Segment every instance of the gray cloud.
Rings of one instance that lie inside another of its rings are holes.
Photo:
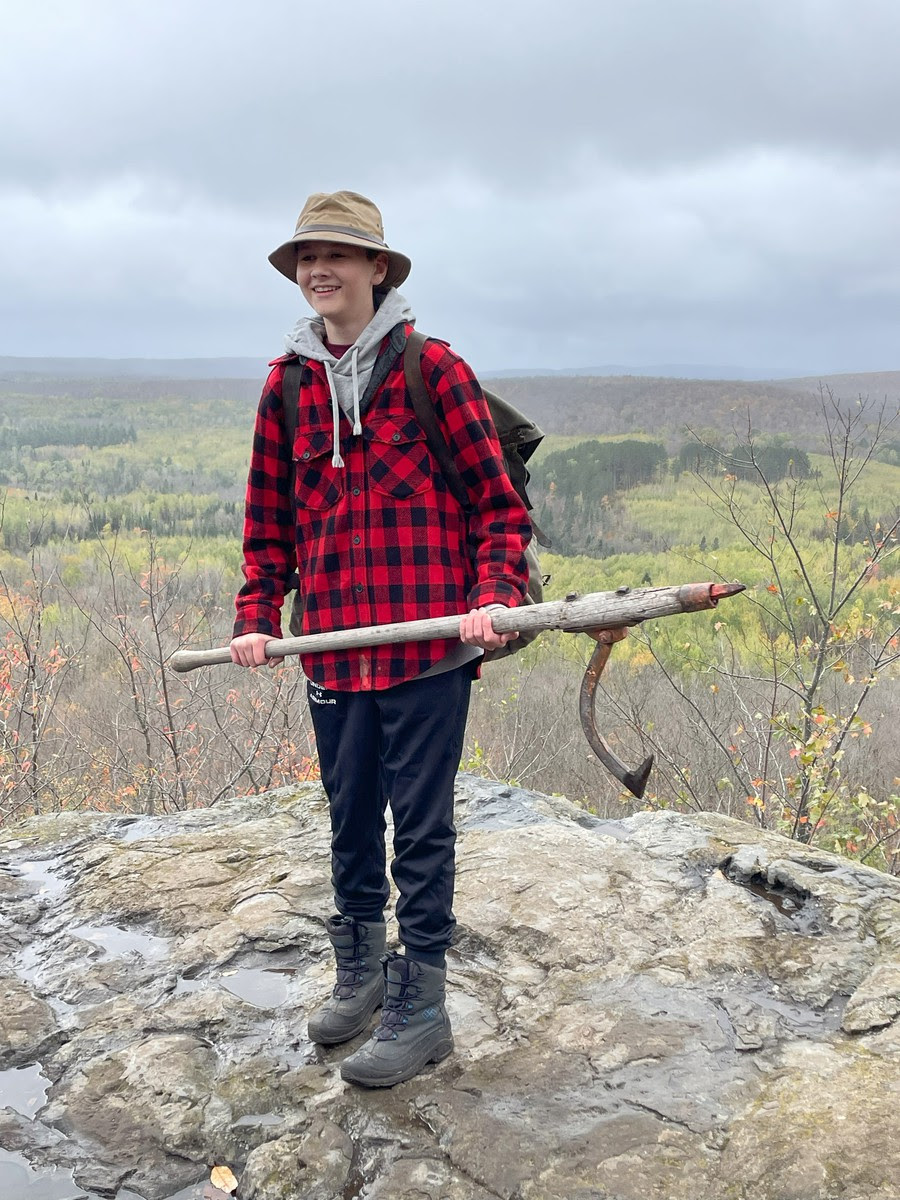
[[[894,60],[900,37],[900,7],[892,0],[762,0],[742,5],[713,0],[563,0],[551,6],[528,0],[439,0],[419,6],[349,0],[329,8],[272,0],[251,8],[236,2],[99,0],[77,7],[60,0],[10,14],[0,58],[0,97],[10,118],[0,124],[0,216],[6,244],[0,274],[0,354],[196,355],[273,353],[302,305],[266,262],[265,253],[289,232],[304,197],[311,190],[354,187],[375,196],[385,213],[388,238],[415,259],[408,293],[425,329],[447,336],[481,367],[692,361],[795,366],[810,371],[893,367],[900,300],[900,88]]]

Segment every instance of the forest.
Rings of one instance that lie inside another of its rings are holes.
[[[501,380],[494,387],[537,417],[548,435],[530,463],[533,515],[554,543],[542,556],[549,597],[647,584],[740,580],[748,591],[722,609],[636,627],[614,651],[598,709],[600,724],[625,759],[657,758],[646,797],[637,803],[606,777],[585,744],[577,716],[579,681],[592,644],[586,636],[546,634],[515,658],[485,667],[475,693],[463,766],[479,773],[566,795],[596,812],[619,815],[642,805],[726,812],[900,873],[900,801],[895,733],[900,715],[900,573],[897,562],[900,503],[900,426],[896,402],[784,385],[554,378]],[[86,807],[148,812],[210,804],[231,793],[261,790],[316,774],[315,750],[297,663],[251,673],[224,666],[177,677],[166,665],[175,649],[227,643],[240,571],[240,527],[256,387],[242,380],[65,380],[20,376],[0,383],[0,823],[31,813]]]

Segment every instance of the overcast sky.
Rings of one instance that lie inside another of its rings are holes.
[[[900,369],[900,2],[896,0],[552,0],[255,0],[0,0],[0,232],[0,354],[137,357],[275,356],[304,301],[265,256],[291,234],[305,196],[348,187],[371,196],[383,210],[387,241],[413,258],[413,272],[403,288],[424,331],[446,338],[479,369],[701,363],[819,372]]]

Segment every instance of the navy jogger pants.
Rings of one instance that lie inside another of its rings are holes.
[[[381,920],[390,893],[386,875],[385,810],[390,802],[394,826],[394,857],[390,868],[399,893],[396,911],[402,945],[413,955],[441,956],[449,945],[455,923],[452,911],[456,833],[453,821],[453,787],[461,755],[473,673],[472,663],[460,668],[381,691],[339,693],[308,682],[307,690],[318,750],[322,780],[329,799],[332,828],[332,876],[337,912],[361,920]]]

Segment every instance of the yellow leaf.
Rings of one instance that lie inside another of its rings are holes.
[[[210,1180],[214,1186],[228,1193],[235,1191],[238,1185],[238,1181],[228,1166],[214,1166],[211,1172]]]

